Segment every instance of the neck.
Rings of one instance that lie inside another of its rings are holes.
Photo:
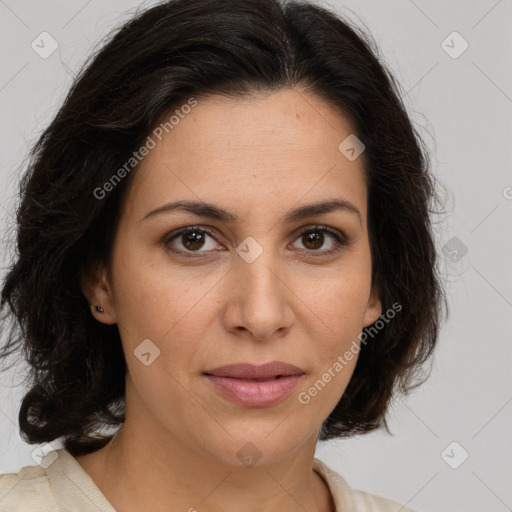
[[[303,510],[310,512],[334,512],[334,505],[327,486],[320,476],[311,469],[316,442],[316,433],[308,439],[293,453],[277,461],[253,465],[233,464],[195,446],[187,445],[185,438],[177,439],[170,430],[155,428],[156,422],[149,420],[150,414],[138,414],[135,418],[130,415],[127,403],[125,424],[107,446],[89,455],[77,456],[76,460],[91,477],[113,507],[124,512],[136,511],[148,508],[155,512],[172,510],[222,512],[239,511],[242,502],[244,512],[277,512]]]

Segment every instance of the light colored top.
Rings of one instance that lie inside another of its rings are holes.
[[[58,449],[47,454],[38,465],[22,467],[19,472],[0,475],[0,512],[115,512],[114,508],[74,457],[64,449]],[[312,468],[321,476],[328,486],[333,497],[337,512],[413,512],[410,508],[401,507],[398,503],[376,495],[351,488],[343,478],[315,457]]]

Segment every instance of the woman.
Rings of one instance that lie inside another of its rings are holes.
[[[365,433],[386,426],[386,412],[393,396],[419,384],[418,371],[434,350],[444,295],[438,278],[429,212],[435,191],[426,153],[400,100],[396,83],[375,55],[370,39],[334,14],[311,4],[270,0],[179,0],[162,3],[138,14],[113,35],[78,76],[60,111],[36,144],[22,186],[18,222],[18,255],[2,286],[2,309],[18,323],[9,332],[4,357],[22,348],[32,368],[31,386],[21,405],[18,421],[28,443],[48,443],[40,464],[0,477],[0,504],[7,510],[85,510],[292,511],[396,511],[400,504],[356,489],[314,457],[316,441]]]

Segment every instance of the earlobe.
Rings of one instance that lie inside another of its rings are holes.
[[[111,286],[108,277],[106,269],[102,267],[96,269],[87,271],[82,274],[80,279],[82,291],[87,299],[91,308],[91,312],[95,319],[102,323],[111,325],[116,323],[117,319],[115,313],[114,303]]]
[[[365,313],[364,318],[363,326],[366,327],[374,323],[381,316],[382,312],[382,306],[377,287],[374,287],[371,292],[370,296]]]

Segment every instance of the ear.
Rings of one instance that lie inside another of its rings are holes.
[[[117,323],[117,318],[115,314],[115,310],[112,289],[108,276],[107,270],[102,266],[82,272],[80,278],[80,282],[82,291],[89,303],[92,314],[99,322],[110,325]],[[96,306],[100,306],[103,310],[103,312],[96,311]]]
[[[377,286],[373,286],[371,292],[364,316],[363,322],[363,326],[366,327],[372,324],[381,316],[382,312],[382,305],[379,296]]]

